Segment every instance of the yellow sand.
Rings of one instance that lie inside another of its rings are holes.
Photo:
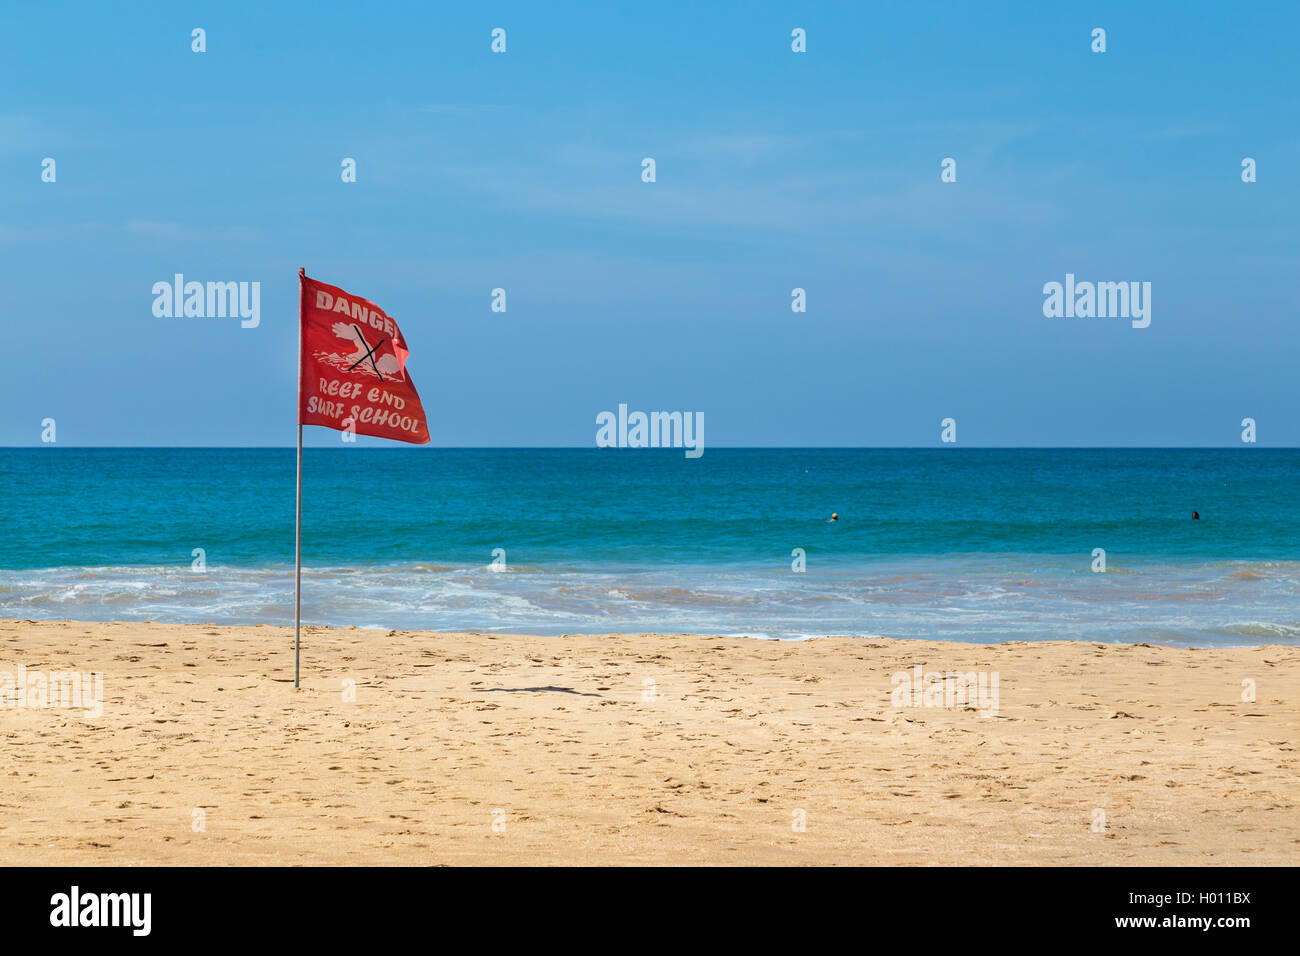
[[[1056,642],[995,645],[830,638],[797,643],[678,635],[544,637],[305,628],[302,690],[292,688],[292,631],[284,628],[0,621],[0,672],[103,671],[105,702],[97,720],[71,708],[0,710],[0,861],[10,864],[1291,864],[1300,861],[1299,647],[1195,650]],[[962,707],[894,707],[892,675],[920,664],[926,671],[998,673],[997,716]],[[1256,702],[1243,701],[1243,680],[1255,681]]]

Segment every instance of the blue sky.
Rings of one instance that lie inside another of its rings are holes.
[[[936,445],[942,417],[956,417],[960,445],[1236,445],[1243,416],[1257,419],[1260,445],[1299,445],[1296,301],[1300,110],[1293,43],[1300,21],[1294,5],[1205,3],[1031,4],[513,4],[303,5],[34,3],[7,6],[0,45],[0,313],[8,359],[0,384],[0,445],[39,445],[41,419],[56,418],[60,445],[292,445],[297,269],[376,301],[401,322],[435,445],[594,445],[596,413],[618,408],[703,411],[710,445]],[[242,330],[237,320],[154,318],[151,286],[179,271],[189,279],[260,281],[262,325]],[[1151,281],[1152,324],[1043,317],[1043,284],[1069,273],[1082,279]],[[309,427],[308,444],[338,445],[338,433]],[[807,289],[808,312],[790,312],[791,288]],[[942,158],[957,159],[957,183],[940,183]],[[489,311],[492,288],[506,288],[508,312]],[[1090,52],[1092,28],[1107,29],[1107,53]],[[790,52],[792,28],[806,29],[808,53]],[[342,158],[356,158],[358,182],[340,182]],[[207,53],[190,52],[192,28],[207,30]],[[507,30],[507,53],[490,52],[492,28]],[[1258,182],[1240,181],[1245,156],[1257,160]],[[42,158],[57,160],[57,182],[41,182]],[[645,156],[657,160],[657,183],[640,181]]]

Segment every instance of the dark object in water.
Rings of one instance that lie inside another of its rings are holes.
[[[1193,519],[1197,520],[1201,519],[1198,511],[1193,511],[1192,516]]]

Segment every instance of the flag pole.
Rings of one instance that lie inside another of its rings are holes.
[[[301,420],[302,378],[302,325],[303,321],[302,306],[302,290],[305,268],[300,268],[299,276],[300,282],[298,329],[297,384],[297,408],[295,414],[298,423],[297,428],[296,503],[295,542],[295,602],[294,651],[294,688],[299,689],[300,628],[301,612],[301,535],[302,513],[302,442],[303,428]]]

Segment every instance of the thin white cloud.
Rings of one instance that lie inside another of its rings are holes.
[[[1177,139],[1216,135],[1224,132],[1224,127],[1218,125],[1201,123],[1177,127],[1172,127],[1150,131],[1142,138],[1156,141],[1170,139]]]
[[[245,227],[228,227],[196,228],[180,222],[153,220],[131,220],[125,223],[125,230],[136,235],[176,241],[222,240],[235,241],[251,241],[259,237],[255,230]]]
[[[2,115],[0,119],[0,154],[11,154],[46,149],[36,160],[48,155],[52,143],[47,136],[43,136],[36,121],[28,117],[17,115]]]
[[[491,112],[505,110],[509,107],[491,104],[429,104],[418,107],[417,112],[454,116],[462,116],[480,112]]]

